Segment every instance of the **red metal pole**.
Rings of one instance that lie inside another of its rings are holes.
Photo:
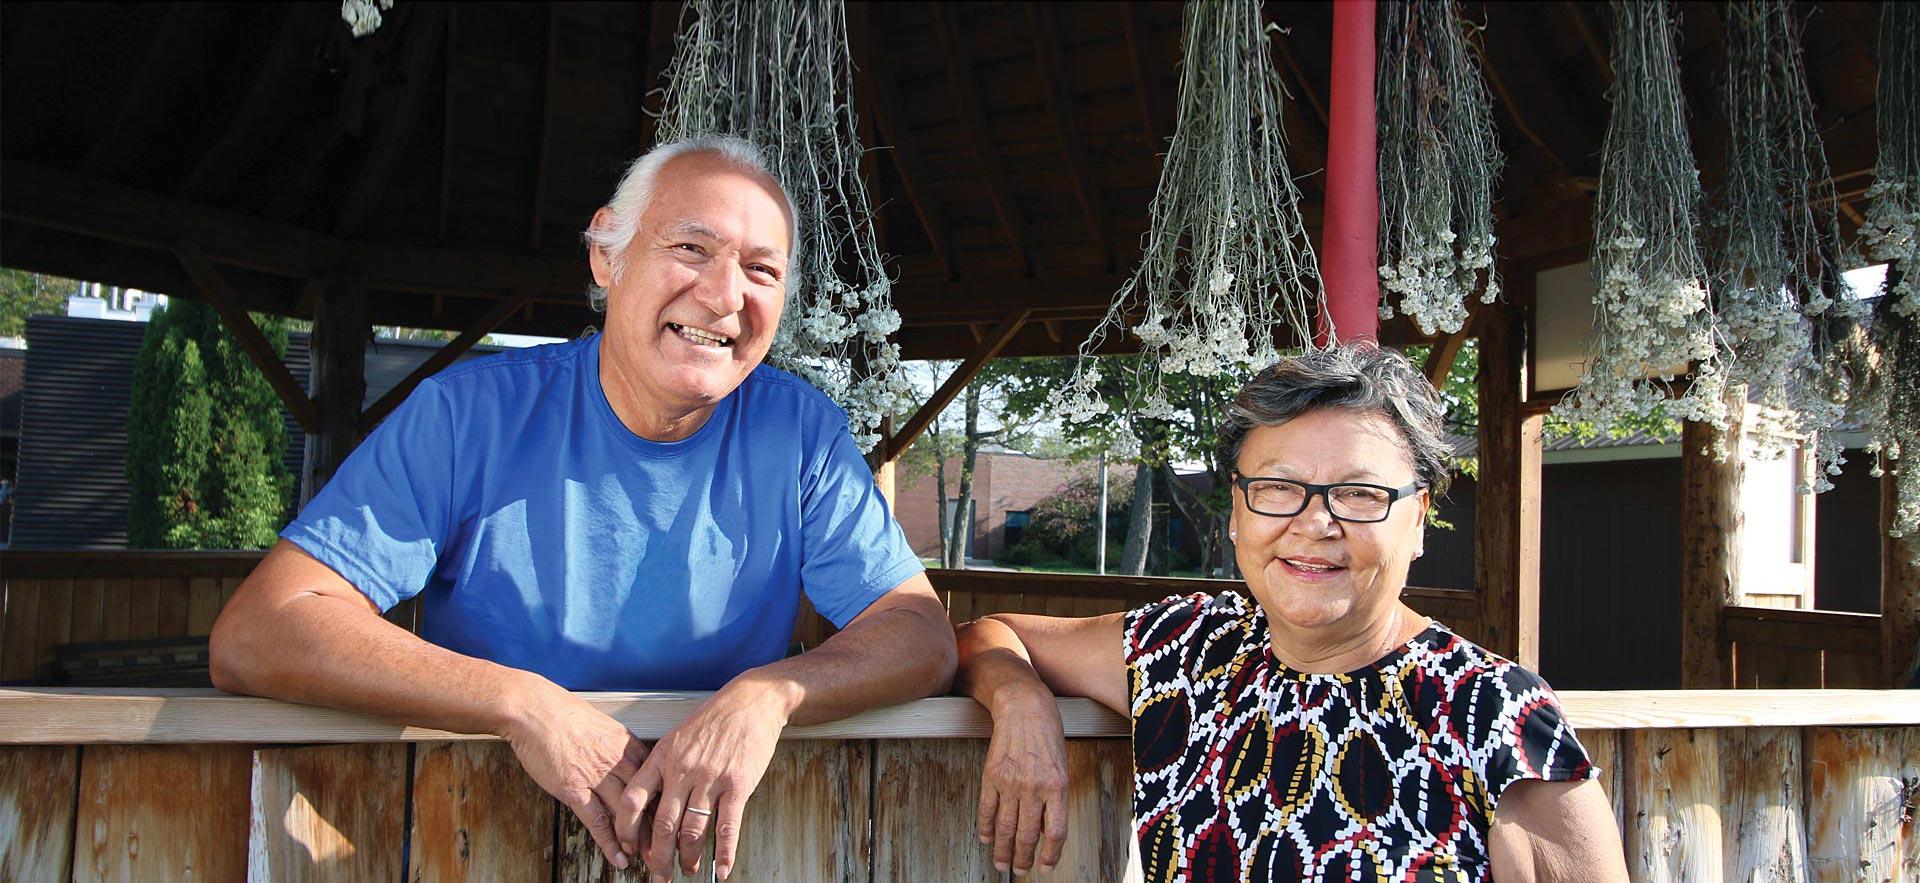
[[[1375,0],[1334,0],[1326,201],[1322,231],[1321,262],[1327,301],[1319,319],[1318,338],[1322,346],[1337,340],[1377,339],[1379,294],[1377,263],[1379,214],[1375,109]]]

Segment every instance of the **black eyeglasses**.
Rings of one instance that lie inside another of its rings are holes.
[[[1389,515],[1393,503],[1416,493],[1422,488],[1419,481],[1398,488],[1362,483],[1313,484],[1284,478],[1236,476],[1233,483],[1239,487],[1250,510],[1258,514],[1276,517],[1291,517],[1302,513],[1314,496],[1323,496],[1329,514],[1336,520],[1355,523],[1373,523],[1385,520]]]

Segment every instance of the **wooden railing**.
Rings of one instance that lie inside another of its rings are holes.
[[[1752,607],[1728,607],[1724,615],[1724,640],[1730,643],[1734,686],[1744,688],[1865,688],[1882,686],[1882,623],[1879,615],[1809,610],[1792,610]]]
[[[7,826],[1,880],[109,879],[614,880],[580,825],[521,772],[509,747],[497,741],[380,722],[346,713],[201,690],[0,690],[0,818]],[[1601,767],[1636,881],[1915,880],[1914,782],[1920,777],[1920,696],[1898,691],[1574,691],[1560,695],[1568,716]],[[972,700],[942,697],[875,711],[839,723],[789,729],[747,811],[735,880],[1003,880],[971,831],[990,720]],[[1038,880],[1131,880],[1130,762],[1125,721],[1083,699],[1059,702],[1070,742],[1069,847],[1059,870]],[[645,739],[658,738],[688,714],[705,694],[582,694]]]

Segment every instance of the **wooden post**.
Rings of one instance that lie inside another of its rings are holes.
[[[1479,609],[1474,641],[1535,671],[1539,664],[1539,628],[1541,467],[1543,415],[1523,412],[1520,404],[1527,391],[1525,330],[1515,307],[1488,306],[1480,332],[1478,391],[1480,402],[1478,437],[1480,469],[1475,538],[1475,562]],[[1532,290],[1533,276],[1528,271],[1509,274],[1513,288]]]
[[[319,414],[319,431],[308,437],[300,497],[302,508],[332,475],[360,440],[361,408],[365,393],[364,358],[372,330],[366,314],[366,279],[353,271],[334,271],[314,280],[315,306],[312,365],[314,398]]]
[[[1721,880],[1724,857],[1721,809],[1721,764],[1717,731],[1705,729],[1651,729],[1631,731],[1627,741],[1629,763],[1624,783],[1627,801],[1624,837],[1629,874],[1633,880],[1657,883]]]
[[[1890,471],[1881,480],[1882,644],[1883,686],[1905,687],[1912,676],[1916,662],[1916,642],[1920,640],[1920,566],[1915,563],[1916,554],[1920,554],[1920,536],[1891,537],[1886,533],[1894,524],[1896,498],[1895,475]],[[1920,453],[1896,463],[1902,468],[1920,468]]]
[[[1739,511],[1741,412],[1733,412],[1733,424],[1724,434],[1707,424],[1685,422],[1682,435],[1682,521],[1681,640],[1682,686],[1688,688],[1725,688],[1733,686],[1730,646],[1722,637],[1725,607],[1738,603],[1739,535],[1742,517]],[[1734,407],[1743,410],[1745,392],[1737,391],[1728,396]],[[1715,449],[1724,442],[1725,458],[1716,462]]]

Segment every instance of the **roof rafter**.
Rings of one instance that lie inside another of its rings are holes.
[[[529,249],[538,252],[542,240],[548,165],[554,121],[556,71],[559,60],[560,3],[547,5],[547,38],[545,50],[540,131],[534,169],[534,192],[530,213]]]
[[[948,68],[954,104],[970,149],[985,180],[989,196],[1023,275],[1033,276],[1035,268],[1030,249],[1026,223],[1014,198],[1014,193],[998,154],[988,140],[989,136],[976,75],[955,8],[948,4],[934,4],[935,34]]]
[[[1167,105],[1160,101],[1162,91],[1150,72],[1156,69],[1148,58],[1148,48],[1145,43],[1148,31],[1144,16],[1144,6],[1138,2],[1126,2],[1122,19],[1128,51],[1129,65],[1133,76],[1143,127],[1152,144],[1152,152],[1158,154],[1172,135],[1173,126],[1167,119]]]
[[[936,257],[944,268],[949,279],[959,279],[960,271],[956,244],[937,199],[927,185],[928,180],[921,155],[908,132],[891,69],[887,67],[883,55],[872,51],[872,4],[865,2],[848,3],[850,46],[855,68],[855,84],[859,99],[871,112],[875,124],[884,138],[907,197],[926,233]]]
[[[1041,70],[1043,90],[1054,121],[1062,155],[1072,184],[1091,233],[1106,257],[1110,271],[1118,264],[1109,218],[1110,212],[1078,137],[1073,112],[1073,97],[1067,81],[1068,74],[1062,50],[1062,41],[1052,5],[1031,1],[1026,4],[1026,11],[1033,33],[1035,52]]]
[[[400,57],[399,84],[387,84],[375,94],[371,126],[375,136],[333,227],[337,234],[349,236],[362,233],[381,197],[385,194],[400,157],[413,134],[415,123],[420,117],[432,65],[438,57],[446,22],[447,8],[436,4],[420,4],[406,22],[405,35],[395,35],[405,40]]]
[[[180,194],[191,197],[205,194],[220,176],[231,174],[235,166],[273,134],[267,119],[290,115],[298,111],[283,100],[314,67],[312,41],[329,25],[338,21],[338,12],[325,4],[293,4],[246,96],[225,132],[201,157],[177,189]]]

